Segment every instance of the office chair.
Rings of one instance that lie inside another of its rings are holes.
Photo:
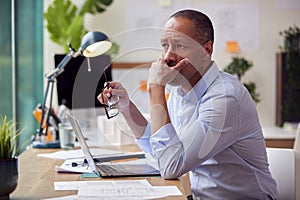
[[[273,177],[276,181],[277,182],[278,196],[278,200],[294,200],[295,198],[295,188],[296,180],[295,176],[296,174],[295,169],[296,171],[295,164],[295,153],[293,149],[277,148],[267,148],[267,152],[270,170]]]
[[[300,124],[299,122],[296,130],[296,133],[293,147],[294,151],[299,152],[300,152]]]

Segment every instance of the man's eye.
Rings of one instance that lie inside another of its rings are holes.
[[[176,47],[176,49],[180,49],[180,50],[185,48],[185,46],[180,44],[177,44]]]
[[[161,45],[163,49],[168,49],[169,45],[166,43],[162,43]]]

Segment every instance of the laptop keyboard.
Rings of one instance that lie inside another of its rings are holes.
[[[103,165],[99,166],[96,167],[99,167],[101,170],[102,171],[107,174],[113,174],[118,172],[123,171],[123,167],[122,167],[119,165]]]

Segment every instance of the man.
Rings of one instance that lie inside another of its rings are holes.
[[[277,199],[276,181],[272,178],[269,170],[264,140],[255,105],[245,87],[234,77],[219,70],[215,62],[210,59],[213,51],[214,31],[210,19],[203,13],[192,10],[182,10],[172,15],[165,25],[161,40],[162,50],[162,57],[152,64],[149,71],[148,84],[148,90],[150,98],[150,110],[151,122],[147,122],[134,104],[129,100],[127,92],[120,83],[112,82],[110,88],[103,91],[98,98],[104,104],[112,94],[121,96],[118,107],[134,134],[141,149],[152,154],[157,160],[162,177],[169,179],[177,178],[189,171],[193,198],[210,199]],[[165,96],[166,83],[173,87],[167,103]]]

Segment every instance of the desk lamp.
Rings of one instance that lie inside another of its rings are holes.
[[[112,44],[104,33],[100,32],[89,32],[83,36],[81,43],[81,46],[77,52],[72,47],[69,43],[69,51],[68,53],[59,64],[56,69],[45,75],[47,79],[47,84],[41,109],[42,111],[39,129],[38,132],[39,136],[43,136],[43,123],[46,116],[46,123],[45,121],[46,130],[45,134],[47,134],[48,129],[49,119],[51,112],[53,92],[53,86],[56,79],[64,70],[64,69],[71,59],[76,57],[82,55],[88,58],[91,57],[95,57],[103,54],[107,52],[111,48]],[[45,111],[47,96],[48,96],[49,88],[51,89],[50,95],[49,108],[47,115]]]
[[[98,56],[103,54],[109,50],[112,46],[112,44],[108,39],[106,35],[100,32],[88,32],[83,38],[81,44],[81,54],[88,58]],[[108,119],[109,119],[115,116],[119,113],[118,109],[112,108],[119,103],[119,96],[115,95],[112,95],[109,99],[106,106],[105,104],[104,106],[105,112]],[[105,87],[109,89],[110,86],[105,73],[105,68],[104,70],[104,76],[106,84]],[[87,59],[88,63],[88,71],[91,71],[89,59]]]

